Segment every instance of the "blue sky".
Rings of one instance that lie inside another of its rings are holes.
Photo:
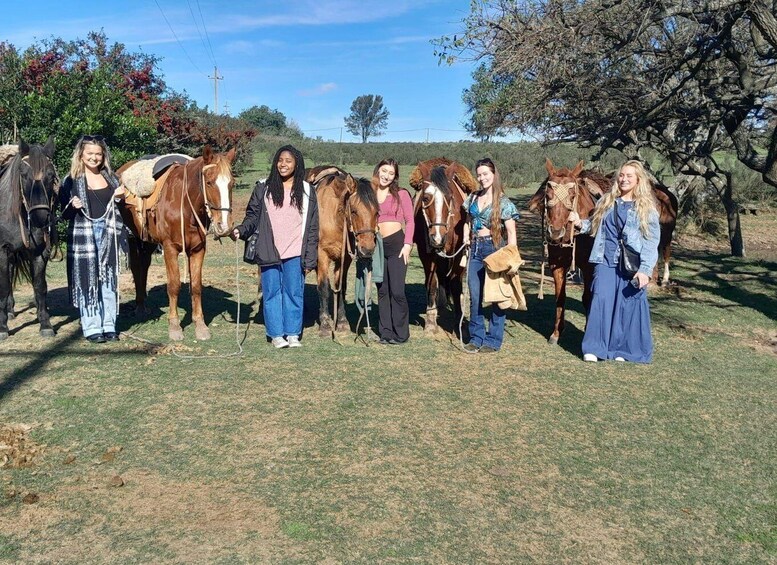
[[[133,2],[125,0],[36,0],[32,11],[25,2],[11,2],[4,9],[0,38],[22,49],[37,40],[56,36],[65,39],[84,38],[89,31],[103,29],[111,42],[123,42],[130,51],[141,51],[162,57],[159,68],[170,88],[186,92],[202,106],[214,107],[213,80],[214,62],[223,78],[218,85],[219,111],[235,115],[251,105],[265,105],[281,111],[308,135],[337,140],[353,99],[361,94],[381,94],[390,113],[386,134],[375,141],[425,141],[442,141],[469,138],[462,125],[466,118],[461,93],[471,82],[472,63],[462,62],[453,66],[439,65],[430,40],[461,31],[462,21],[469,12],[470,0],[301,0],[282,3],[263,0],[142,0]],[[343,129],[343,141],[357,140]]]

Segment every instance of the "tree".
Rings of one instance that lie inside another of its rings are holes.
[[[369,137],[382,135],[384,129],[386,129],[389,112],[383,105],[383,99],[381,95],[360,95],[353,102],[350,109],[350,115],[344,118],[346,130],[352,134],[361,137],[363,143],[365,143]]]
[[[589,0],[585,2],[561,0],[526,0],[519,2],[474,2],[462,36],[444,37],[438,43],[440,57],[447,63],[464,56],[481,61],[471,92],[486,92],[489,96],[464,96],[474,121],[485,134],[499,127],[538,134],[551,141],[574,141],[580,144],[619,149],[631,157],[645,148],[654,148],[668,159],[675,174],[699,176],[718,193],[727,212],[732,255],[745,254],[730,172],[715,156],[721,150],[734,151],[741,162],[761,174],[763,181],[777,187],[777,107],[774,102],[777,95],[777,27],[772,0]]]
[[[278,110],[271,110],[267,105],[257,106],[255,105],[242,111],[237,117],[245,121],[258,130],[259,134],[282,135],[285,131],[287,127],[287,119],[285,115]]]

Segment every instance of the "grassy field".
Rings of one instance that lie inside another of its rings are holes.
[[[49,563],[768,563],[777,560],[776,406],[777,346],[777,223],[771,216],[742,217],[753,259],[732,259],[716,244],[686,236],[677,247],[673,287],[650,290],[656,353],[652,366],[581,362],[579,349],[584,325],[579,287],[571,288],[567,329],[558,347],[545,344],[552,327],[552,300],[537,301],[539,265],[538,218],[526,212],[519,228],[527,266],[521,274],[530,309],[509,314],[504,349],[485,366],[482,356],[460,354],[450,331],[459,323],[449,312],[441,321],[449,333],[432,338],[423,335],[423,276],[416,257],[410,267],[411,340],[406,346],[367,346],[346,334],[335,341],[319,337],[315,320],[318,308],[312,275],[307,279],[304,348],[276,351],[266,344],[256,292],[256,270],[235,259],[243,245],[211,243],[206,261],[205,309],[214,340],[195,343],[188,313],[183,319],[185,342],[168,345],[162,257],[153,259],[150,300],[156,316],[142,324],[131,316],[133,293],[129,275],[122,278],[122,342],[95,347],[81,339],[76,312],[68,306],[63,263],[51,264],[49,279],[51,310],[57,338],[40,340],[28,284],[19,288],[12,336],[0,346],[0,562]],[[236,193],[237,209],[243,210],[249,194],[245,189]],[[237,350],[236,335],[244,350],[243,356],[222,357]],[[529,194],[512,192],[522,209]],[[358,316],[349,303],[352,327]]]

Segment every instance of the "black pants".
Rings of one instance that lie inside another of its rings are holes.
[[[383,239],[385,263],[383,282],[377,285],[379,309],[379,331],[381,338],[401,342],[407,341],[409,337],[409,312],[407,299],[405,293],[405,282],[407,270],[407,266],[404,261],[399,255],[404,242],[404,232],[401,230]]]

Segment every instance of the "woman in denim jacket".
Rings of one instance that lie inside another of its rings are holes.
[[[569,220],[584,233],[594,233],[595,237],[589,261],[596,264],[592,289],[593,294],[582,345],[584,360],[594,362],[599,359],[651,363],[653,348],[647,292],[647,286],[657,260],[660,234],[659,218],[650,180],[642,164],[633,160],[621,166],[614,188],[600,200],[591,219],[581,220],[576,212],[570,212]],[[629,278],[618,269],[620,250],[618,240],[622,228],[623,243],[640,254],[640,268],[633,278]]]
[[[492,305],[489,328],[486,332],[484,309],[481,301],[485,278],[485,269],[484,259],[489,255],[506,244],[517,245],[516,220],[520,218],[516,207],[504,193],[498,171],[491,159],[485,158],[476,162],[476,177],[482,189],[469,195],[463,203],[467,220],[464,225],[463,243],[471,245],[467,276],[470,299],[470,320],[469,325],[470,341],[463,348],[468,353],[490,353],[498,351],[502,345],[505,320],[505,311],[495,304]]]

